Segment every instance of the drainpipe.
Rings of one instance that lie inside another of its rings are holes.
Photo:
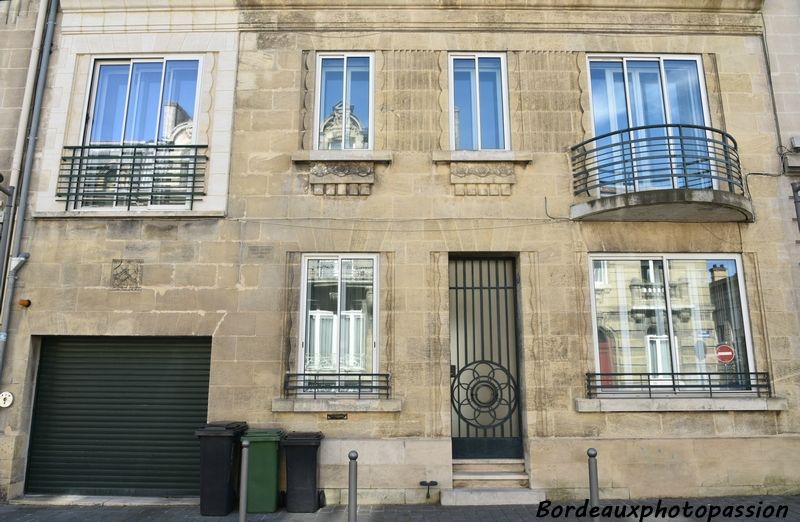
[[[7,198],[4,208],[4,215],[2,235],[0,235],[0,255],[3,259],[0,263],[0,295],[2,295],[5,283],[8,254],[10,243],[9,232],[11,228],[6,228],[6,220],[10,226],[15,206],[14,195],[7,192],[17,186],[20,174],[24,149],[26,141],[26,134],[30,121],[30,114],[37,72],[41,55],[42,37],[47,17],[47,7],[50,0],[40,0],[37,15],[29,62],[14,149],[11,164],[11,170],[8,189],[0,186],[0,190],[6,194]]]
[[[5,349],[7,344],[9,325],[11,313],[11,302],[19,270],[29,258],[29,253],[20,253],[20,249],[23,235],[31,175],[41,116],[41,109],[50,57],[58,5],[58,0],[50,0],[44,39],[42,47],[33,106],[30,121],[30,127],[25,152],[25,161],[24,168],[21,174],[21,187],[19,191],[19,201],[16,207],[8,273],[5,282],[6,286],[2,299],[2,311],[0,313],[0,376],[2,376]]]
[[[793,196],[795,209],[798,222],[798,229],[800,229],[800,182],[792,182],[791,185]]]

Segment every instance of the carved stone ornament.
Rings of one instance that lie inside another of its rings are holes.
[[[309,184],[311,192],[316,195],[337,196],[365,196],[371,194],[371,186],[374,182],[374,162],[349,161],[345,162],[314,162],[309,172]]]
[[[143,266],[143,259],[112,259],[111,285],[112,289],[126,291],[136,291],[141,290]]]
[[[511,188],[516,181],[515,166],[513,162],[450,162],[450,181],[454,188],[455,196],[499,196],[511,194]]]

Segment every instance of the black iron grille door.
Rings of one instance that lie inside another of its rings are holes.
[[[516,320],[516,275],[514,259],[508,258],[456,258],[449,261],[452,433],[454,458],[522,458]]]

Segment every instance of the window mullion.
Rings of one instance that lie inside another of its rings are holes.
[[[346,149],[346,142],[349,124],[349,117],[348,88],[348,56],[344,56],[343,59],[342,93],[342,101],[343,105],[342,110],[342,133],[341,148],[342,150]]]
[[[676,166],[674,162],[673,145],[670,138],[673,134],[670,124],[672,124],[668,93],[667,88],[667,81],[666,72],[663,59],[658,60],[660,75],[660,84],[662,93],[664,117],[664,121],[667,126],[666,129],[667,151],[669,159],[672,188],[676,188]],[[678,137],[682,133],[680,128],[678,128]],[[682,142],[678,144],[682,147]]]
[[[474,110],[476,125],[476,136],[477,150],[482,150],[481,133],[481,119],[479,75],[480,74],[479,59],[476,55],[474,59],[475,67],[475,106]]]
[[[120,145],[124,145],[125,141],[126,130],[128,114],[128,109],[131,91],[133,72],[134,61],[131,61],[128,66],[128,81],[125,98],[124,99],[122,126],[120,134]]]
[[[678,347],[674,345],[675,338],[670,290],[670,285],[669,262],[668,258],[662,257],[663,284],[666,298],[667,312],[667,319],[668,325],[670,354],[672,365],[672,369],[671,373],[675,373],[679,370]]]
[[[163,110],[164,96],[164,92],[166,76],[166,61],[163,61],[161,65],[161,80],[157,110],[155,126],[155,144],[158,144],[160,140],[160,128],[161,118]]]

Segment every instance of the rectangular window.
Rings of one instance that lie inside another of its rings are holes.
[[[146,59],[148,60],[100,61],[96,62],[92,101],[89,112],[87,135],[89,144],[95,145],[110,144],[142,144],[163,143],[187,145],[194,142],[193,135],[197,96],[199,60],[173,59]]]
[[[304,373],[372,373],[376,368],[377,310],[378,260],[376,255],[308,255],[303,257],[302,278],[302,320],[301,329],[302,365]]]
[[[372,149],[373,93],[373,54],[357,53],[337,54],[319,53],[317,59],[317,71],[316,127],[315,148],[323,150],[334,149]]]
[[[592,108],[595,136],[605,136],[597,141],[595,162],[600,165],[599,180],[601,195],[633,191],[672,188],[708,189],[712,187],[714,169],[707,126],[709,122],[702,71],[702,63],[699,57],[589,57]]]
[[[181,58],[148,58],[121,60],[96,60],[94,65],[83,145],[65,147],[56,196],[67,201],[67,209],[129,209],[156,206],[167,206],[171,209],[191,209],[193,203],[204,195],[206,145],[196,145],[195,121],[198,103],[198,83],[201,63],[199,59]]]
[[[450,104],[451,147],[455,150],[509,150],[508,109],[505,56],[501,54],[482,54],[450,54],[450,83],[451,87]]]
[[[748,380],[747,374],[753,370],[740,259],[734,255],[706,255],[673,254],[650,256],[591,256],[592,273],[604,272],[607,278],[604,285],[592,277],[592,298],[596,330],[597,370],[604,386],[615,383],[686,384],[697,387],[712,385],[744,386]],[[730,350],[734,353],[729,361],[725,352]],[[635,376],[648,374],[647,379]]]

